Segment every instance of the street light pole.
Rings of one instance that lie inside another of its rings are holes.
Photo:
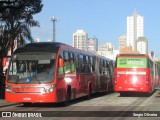
[[[51,19],[51,20],[53,23],[53,42],[57,41],[56,40],[56,28],[55,23],[57,20],[57,18],[53,16]]]

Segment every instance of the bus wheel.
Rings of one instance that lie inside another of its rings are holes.
[[[87,100],[91,99],[92,89],[91,85],[90,83],[89,88],[87,98]]]
[[[69,86],[67,90],[66,99],[63,103],[63,106],[67,106],[69,101],[70,99],[71,101],[71,86]]]

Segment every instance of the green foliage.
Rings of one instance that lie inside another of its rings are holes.
[[[26,40],[33,42],[33,40],[31,34],[30,27],[39,26],[39,22],[33,19],[33,15],[37,14],[38,13],[42,10],[43,5],[41,2],[41,0],[1,0],[0,3],[0,58],[1,58],[7,55],[9,49],[14,46],[14,41],[17,40],[21,44],[25,44]]]

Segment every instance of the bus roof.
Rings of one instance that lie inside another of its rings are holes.
[[[56,50],[61,46],[63,45],[66,46],[70,46],[68,45],[63,43],[57,42],[38,42],[36,43],[31,43],[27,44],[22,47],[19,48],[15,50],[15,53],[32,52],[52,52]]]
[[[29,43],[23,46],[16,49],[14,53],[18,53],[31,52],[57,52],[60,47],[62,46],[66,47],[65,46],[69,48],[70,49],[67,49],[72,51],[72,49],[75,53],[77,51],[78,53],[88,55],[96,56],[102,59],[105,59],[109,61],[112,60],[108,58],[103,56],[99,55],[98,54],[87,51],[86,51],[79,49],[76,48],[66,44],[58,42],[37,42],[35,43]]]
[[[136,57],[145,57],[149,58],[149,55],[147,54],[118,54],[117,57],[122,57],[120,56],[125,57],[131,57],[129,56]]]

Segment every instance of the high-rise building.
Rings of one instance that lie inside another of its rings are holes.
[[[112,43],[110,42],[108,42],[100,46],[98,46],[98,51],[97,52],[98,54],[106,57],[112,59],[114,58],[114,47]]]
[[[132,50],[136,50],[136,41],[138,38],[139,37],[143,37],[144,35],[144,21],[143,16],[138,15],[136,11],[134,11],[132,16],[128,16],[127,19],[127,46],[131,46],[132,48]]]
[[[73,32],[73,47],[75,47],[83,50],[87,50],[87,44],[88,36],[86,32],[84,30],[80,29],[81,30],[77,30],[74,34]]]
[[[88,51],[93,52],[99,51],[98,50],[98,39],[96,38],[88,38],[87,44],[88,48],[87,47]]]
[[[141,52],[139,53],[142,54],[147,54],[148,52],[148,40],[144,37],[138,37],[137,44],[137,51]]]
[[[125,35],[123,35],[118,38],[119,40],[119,50],[120,50],[126,47],[127,45],[127,36]]]

